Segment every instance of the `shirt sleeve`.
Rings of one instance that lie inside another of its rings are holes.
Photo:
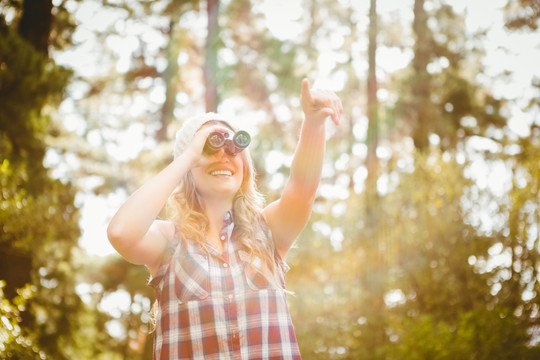
[[[279,254],[277,250],[274,250],[274,257],[275,261],[279,268],[282,273],[283,277],[290,269],[290,267],[286,262]],[[273,239],[270,227],[269,226],[264,218],[261,213],[260,219],[261,227],[264,233],[270,242],[273,242]]]

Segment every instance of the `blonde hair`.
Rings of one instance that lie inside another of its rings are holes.
[[[233,200],[233,209],[236,240],[240,242],[240,247],[249,254],[252,262],[257,256],[262,260],[261,273],[274,287],[278,284],[276,271],[275,246],[269,234],[264,231],[265,226],[262,217],[264,202],[263,196],[258,192],[255,180],[256,174],[252,159],[248,147],[236,156],[243,156],[243,181]],[[194,241],[208,252],[208,244],[205,237],[209,224],[204,207],[196,188],[191,172],[188,172],[180,182],[179,186],[169,200],[174,213],[172,219],[182,240]],[[234,130],[227,122],[219,120],[205,122],[203,125],[214,122],[222,123]]]

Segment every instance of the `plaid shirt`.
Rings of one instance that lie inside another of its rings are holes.
[[[289,268],[276,252],[275,257],[281,288],[277,288],[265,279],[255,268],[260,268],[262,259],[256,258],[251,262],[250,254],[239,248],[233,232],[234,226],[231,210],[225,216],[223,227],[220,234],[221,239],[224,243],[224,253],[220,254],[211,246],[208,253],[199,245],[189,241],[182,241],[176,236],[156,275],[149,283],[156,291],[159,304],[154,339],[154,359],[238,360],[267,359],[271,360],[284,359],[301,359],[286,300],[284,276]],[[260,229],[270,236],[267,226],[264,222]]]

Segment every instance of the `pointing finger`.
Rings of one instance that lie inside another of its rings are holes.
[[[308,79],[306,78],[304,78],[302,82],[302,87],[301,94],[306,100],[310,100],[312,98],[310,88],[310,84]]]

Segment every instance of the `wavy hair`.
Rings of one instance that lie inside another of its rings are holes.
[[[266,265],[261,267],[261,273],[274,287],[279,285],[276,277],[275,244],[266,234],[263,223],[262,214],[264,199],[257,189],[255,180],[256,174],[252,159],[248,147],[236,156],[243,157],[243,181],[233,200],[233,209],[235,228],[235,235],[241,246],[250,256],[252,262],[257,257],[261,258],[261,263]],[[208,252],[208,244],[205,237],[209,224],[209,220],[205,213],[204,205],[197,191],[191,172],[187,172],[180,182],[178,187],[171,197],[170,204],[174,213],[172,219],[175,223],[181,239],[188,239],[197,243]],[[202,126],[213,123],[225,125],[235,131],[226,121],[209,121]]]

